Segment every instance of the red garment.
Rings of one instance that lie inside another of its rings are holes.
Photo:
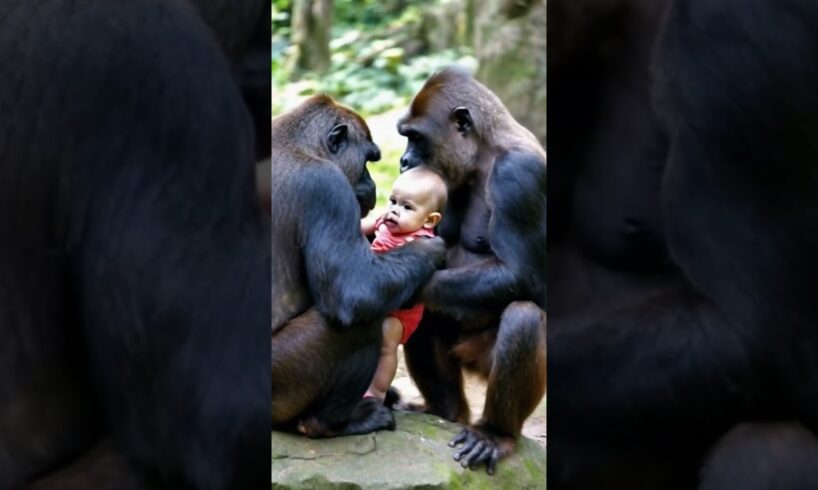
[[[424,308],[422,304],[418,304],[411,308],[400,310],[396,310],[387,315],[388,316],[393,317],[399,320],[403,327],[403,333],[399,344],[405,344],[413,333],[416,331],[423,314]]]
[[[397,235],[393,234],[383,222],[383,218],[378,218],[375,223],[375,238],[371,245],[371,249],[378,254],[396,248],[405,244],[409,238],[424,237],[435,237],[433,231],[425,228],[422,228],[414,232]],[[400,310],[395,310],[386,316],[397,318],[403,326],[403,334],[400,343],[404,345],[417,328],[422,317],[424,307],[422,304],[418,304],[411,308]]]

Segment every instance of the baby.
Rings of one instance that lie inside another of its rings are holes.
[[[433,229],[441,219],[441,212],[445,205],[447,197],[447,190],[444,182],[440,175],[429,169],[421,166],[409,170],[400,175],[394,182],[387,211],[373,221],[366,219],[361,221],[362,232],[367,235],[375,234],[375,238],[371,245],[373,252],[380,253],[398,247],[418,237],[434,237]],[[383,400],[396,372],[397,366],[397,349],[399,344],[404,344],[416,329],[422,316],[423,306],[419,304],[412,308],[391,312],[383,322],[383,341],[379,363],[370,387],[365,396],[375,397]]]

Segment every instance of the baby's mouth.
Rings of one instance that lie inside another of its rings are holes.
[[[385,224],[393,226],[397,226],[397,221],[392,218],[388,218],[384,219],[384,221]]]

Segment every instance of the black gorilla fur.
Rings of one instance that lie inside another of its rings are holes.
[[[269,81],[242,79],[243,74],[260,72],[244,54],[269,52],[269,47],[250,46],[251,39],[269,44],[269,36],[254,35],[255,29],[269,30],[269,3],[166,0],[0,1],[0,84],[0,337],[0,488],[16,488],[40,479],[35,488],[249,488],[269,482],[269,350],[265,340],[270,328],[270,224],[258,208],[254,185],[254,162],[266,152],[256,149],[254,132],[269,133],[269,118],[252,118],[244,101],[269,93]]]
[[[818,58],[818,3],[805,0],[625,0],[618,2],[549,2],[549,142],[549,421],[549,484],[559,489],[725,489],[818,488],[818,306],[813,293],[818,287],[818,65],[808,61]]]

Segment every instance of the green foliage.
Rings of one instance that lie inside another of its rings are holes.
[[[271,78],[273,88],[282,86],[287,83],[287,78],[284,68],[284,62],[286,53],[290,46],[291,22],[291,0],[272,0],[271,21]],[[276,114],[282,111],[283,107],[278,99],[273,96],[272,105],[272,113]]]
[[[417,10],[423,6],[434,2],[430,0],[417,0],[412,2],[413,5],[409,6],[406,0],[341,0],[335,2],[334,11],[335,21],[338,25],[355,26],[361,27],[366,26],[382,26],[385,21],[398,17],[406,10]]]
[[[275,0],[273,4],[273,45],[272,52],[273,114],[279,113],[293,106],[309,95],[324,92],[365,115],[377,114],[406,104],[427,78],[438,69],[454,63],[475,65],[474,58],[470,57],[468,47],[456,46],[432,54],[408,53],[406,46],[411,45],[424,7],[436,3],[431,0],[409,2],[405,0],[336,0],[334,4],[331,49],[332,57],[330,70],[324,74],[306,73],[295,79],[286,70],[285,59],[290,50],[289,12],[291,1]]]
[[[290,33],[291,13],[291,2],[288,0],[272,0],[271,25],[271,30],[274,41],[278,38],[281,41],[288,42]]]
[[[381,161],[367,164],[368,169],[372,178],[376,185],[376,212],[385,208],[394,182],[399,174],[399,160],[404,148],[393,146],[381,145],[382,153],[382,157]]]
[[[442,67],[462,60],[454,50],[450,50],[430,55],[413,58],[408,64],[403,64],[402,48],[391,48],[377,54],[371,65],[367,66],[356,64],[354,57],[361,56],[350,51],[341,51],[333,54],[333,64],[331,70],[322,77],[307,75],[297,84],[290,85],[290,89],[297,88],[297,95],[306,96],[320,92],[328,93],[341,102],[354,108],[365,115],[377,114],[398,106],[406,105],[412,96],[432,73]]]

